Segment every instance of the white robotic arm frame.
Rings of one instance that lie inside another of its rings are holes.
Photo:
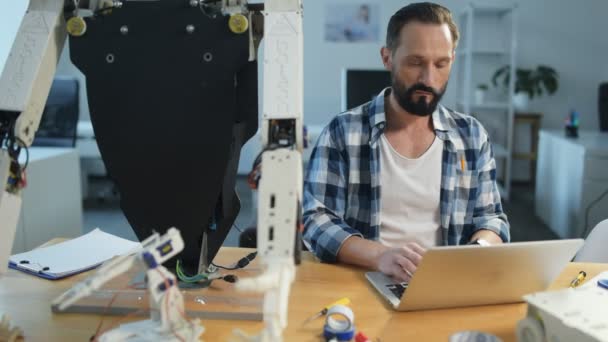
[[[257,278],[241,279],[236,285],[238,290],[264,292],[264,310],[265,330],[256,339],[264,341],[281,341],[283,331],[287,325],[287,312],[290,287],[295,277],[294,253],[301,242],[296,239],[297,230],[301,228],[302,168],[301,153],[303,145],[302,126],[303,115],[302,70],[302,0],[267,0],[265,4],[264,51],[264,92],[262,131],[262,141],[264,148],[261,164],[261,177],[259,187],[257,238],[258,253],[265,272]]]
[[[137,340],[154,341],[197,341],[204,330],[198,319],[194,320],[187,319],[185,314],[183,297],[177,285],[175,276],[161,264],[181,252],[184,247],[184,243],[179,232],[176,228],[170,228],[167,233],[161,236],[156,232],[142,243],[142,248],[134,254],[121,256],[111,261],[99,268],[96,274],[77,284],[53,301],[62,311],[80,299],[86,297],[112,279],[126,272],[136,264],[147,267],[146,281],[150,294],[150,319],[123,325],[102,335],[99,341],[133,341]]]
[[[259,255],[266,272],[256,279],[243,279],[236,285],[239,289],[265,292],[264,313],[266,328],[260,337],[264,340],[279,341],[287,322],[287,309],[290,286],[295,277],[294,254],[296,235],[300,226],[302,175],[301,153],[303,146],[302,73],[302,0],[265,0],[264,5],[264,74],[262,135],[264,150],[262,157],[262,177],[259,185],[258,244]],[[0,138],[11,138],[11,149],[0,148],[0,234],[8,240],[8,247],[0,252],[0,275],[5,271],[20,211],[20,186],[4,187],[4,180],[13,176],[11,166],[18,165],[19,148],[30,146],[36,132],[66,37],[66,17],[87,11],[93,13],[105,8],[122,6],[120,1],[98,0],[31,0],[0,79]],[[177,244],[177,237],[168,234],[161,238],[155,236],[144,242],[144,252],[135,257],[122,257],[101,268],[94,277],[82,283],[57,300],[65,307],[127,269],[134,263],[147,260],[145,254],[160,265],[164,259],[153,252],[166,238]],[[148,279],[151,286],[152,305],[159,305],[160,299],[170,296],[169,301],[176,304],[172,310],[183,311],[183,301],[175,283],[175,279],[163,266],[153,267],[149,264]],[[238,13],[247,4],[247,0],[221,0],[224,14]],[[180,325],[163,317],[152,319],[161,322],[160,330]],[[252,51],[250,58],[255,58],[254,38],[250,34]],[[170,289],[160,290],[168,280]],[[177,319],[174,311],[165,315]],[[182,250],[174,244],[173,251]]]
[[[8,256],[11,250],[21,206],[20,190],[24,186],[18,160],[20,149],[31,145],[38,127],[59,59],[61,55],[67,35],[65,21],[66,16],[75,14],[77,3],[73,0],[31,0],[18,30],[9,54],[0,77],[0,233],[5,242],[0,247],[0,274],[6,272]],[[101,1],[79,1],[80,8],[96,12],[101,6],[113,6],[115,2]]]

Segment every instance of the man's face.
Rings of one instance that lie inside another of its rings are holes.
[[[412,21],[402,27],[397,48],[393,51],[383,48],[381,52],[386,69],[391,71],[393,92],[400,106],[409,113],[421,116],[427,116],[433,113],[446,88],[454,57],[454,48],[450,31],[447,25],[430,24]]]

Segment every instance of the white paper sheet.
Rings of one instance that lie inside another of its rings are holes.
[[[140,243],[124,239],[104,232],[98,228],[80,237],[47,247],[35,249],[31,251],[14,255],[10,257],[10,261],[18,268],[27,271],[38,273],[46,278],[60,278],[86,270],[97,266],[115,256],[129,253],[140,247]]]

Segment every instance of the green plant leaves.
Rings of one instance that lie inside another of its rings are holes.
[[[559,77],[555,69],[545,65],[540,65],[535,69],[529,69],[517,68],[515,72],[516,79],[515,86],[515,93],[524,92],[528,94],[530,98],[534,98],[534,96],[541,96],[545,91],[550,95],[554,94],[557,90],[559,85],[558,80]],[[499,83],[502,83],[502,87],[507,88],[510,82],[511,70],[510,65],[504,65],[495,71],[492,77],[492,84],[497,88]]]

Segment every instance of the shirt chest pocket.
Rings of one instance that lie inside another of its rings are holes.
[[[472,216],[476,201],[478,186],[479,171],[475,170],[467,170],[457,169],[456,173],[455,188],[454,190],[455,194],[455,203],[457,211],[462,215],[464,214],[466,222],[466,217],[470,217]]]
[[[476,170],[468,170],[456,169],[456,182],[455,184],[457,189],[470,190],[477,190],[479,172]]]

